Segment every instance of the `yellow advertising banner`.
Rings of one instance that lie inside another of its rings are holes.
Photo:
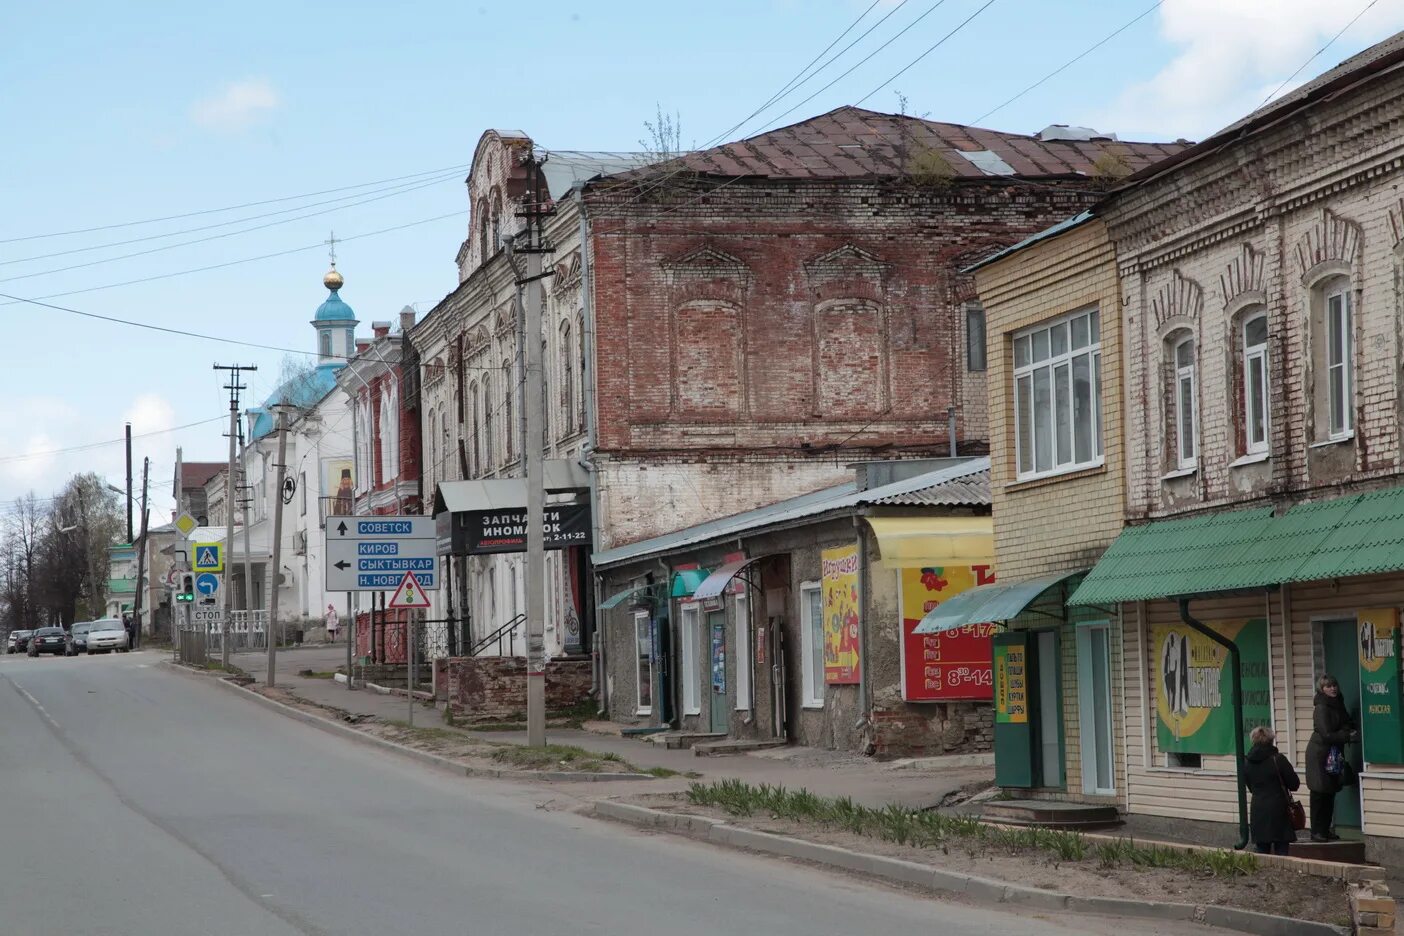
[[[824,639],[825,684],[855,684],[859,682],[859,629],[861,625],[861,613],[859,605],[858,546],[854,544],[821,550],[821,587]]]

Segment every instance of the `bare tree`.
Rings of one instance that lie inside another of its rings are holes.
[[[641,151],[647,155],[651,164],[675,158],[686,152],[682,144],[682,131],[680,115],[677,111],[672,114],[662,111],[661,104],[656,104],[656,114],[654,120],[645,120],[644,124],[647,134],[647,139],[640,139],[639,144]]]
[[[40,533],[33,571],[27,578],[30,596],[43,611],[42,618],[68,627],[81,615],[92,618],[100,617],[105,613],[110,562],[109,547],[120,541],[123,529],[123,518],[117,497],[100,477],[92,472],[73,476],[55,499]]]

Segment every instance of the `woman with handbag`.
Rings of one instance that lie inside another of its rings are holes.
[[[1250,734],[1252,746],[1246,757],[1244,781],[1252,796],[1250,812],[1250,837],[1259,853],[1287,855],[1290,842],[1296,841],[1296,830],[1305,827],[1305,815],[1301,805],[1290,793],[1299,789],[1300,781],[1294,769],[1276,749],[1274,729],[1258,725]]]
[[[1346,707],[1338,681],[1328,673],[1319,679],[1313,707],[1313,731],[1306,750],[1306,782],[1310,791],[1311,839],[1314,843],[1339,840],[1333,828],[1335,797],[1347,783],[1347,774],[1352,770],[1345,761],[1345,746],[1356,739],[1358,727]]]

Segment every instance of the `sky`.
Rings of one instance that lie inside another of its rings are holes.
[[[47,498],[75,472],[94,471],[123,486],[123,423],[134,426],[137,471],[151,458],[153,523],[168,520],[175,448],[189,460],[224,460],[228,402],[213,364],[256,364],[243,402],[253,404],[271,393],[285,364],[315,350],[309,319],[323,298],[329,232],[335,231],[343,297],[358,313],[361,334],[410,304],[422,315],[457,284],[454,256],[467,230],[466,169],[486,128],[521,129],[548,149],[638,150],[658,109],[677,115],[686,145],[739,138],[849,104],[896,112],[903,94],[909,114],[1032,134],[1052,123],[1072,123],[1143,140],[1198,139],[1404,26],[1403,0],[1190,0],[974,0],[716,0],[704,5],[639,0],[588,3],[539,0],[529,8],[470,0],[386,3],[247,0],[238,4],[60,2],[0,5],[0,293],[76,310],[286,349],[266,350],[158,333],[0,297],[0,516],[28,491]],[[1007,106],[997,107],[1145,12],[1114,38]],[[1363,9],[1367,10],[1329,49],[1292,76]],[[772,106],[745,118],[799,76],[802,80]]]

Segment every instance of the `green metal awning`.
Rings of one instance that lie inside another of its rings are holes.
[[[1374,492],[1299,505],[1276,517],[1271,508],[1222,512],[1180,520],[1158,521],[1124,530],[1070,599],[1069,605],[1095,605],[1273,587],[1293,582],[1316,581],[1404,570],[1404,486]]]
[[[679,570],[674,573],[671,594],[672,598],[687,598],[693,595],[710,574],[710,570],[702,568],[694,569]]]
[[[661,592],[664,586],[660,581],[626,589],[613,595],[601,602],[599,607],[603,610],[613,609],[632,597],[644,595],[651,591]]]
[[[915,634],[938,634],[954,630],[966,625],[1007,621],[1016,617],[1047,592],[1071,578],[1085,574],[1087,569],[1076,569],[1016,582],[998,582],[967,590],[943,602],[926,614],[914,629]]]

